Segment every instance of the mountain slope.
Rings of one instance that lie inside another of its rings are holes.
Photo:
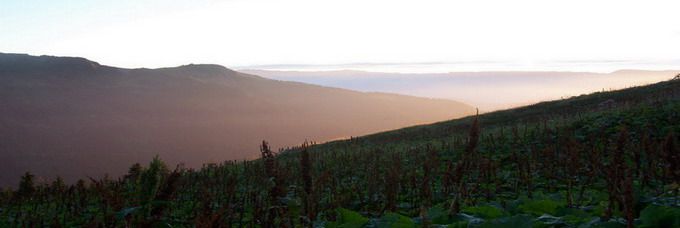
[[[657,106],[680,101],[680,80],[675,79],[648,85],[607,92],[599,92],[552,101],[548,101],[521,107],[482,114],[477,117],[471,116],[429,124],[409,127],[357,137],[350,140],[339,140],[314,146],[321,151],[332,150],[350,145],[358,145],[369,148],[380,147],[386,145],[394,146],[399,145],[418,145],[449,140],[454,136],[465,136],[473,119],[478,118],[483,127],[490,131],[502,128],[508,129],[522,125],[559,125],[561,120],[567,123],[574,120],[575,116],[585,116],[593,113],[608,112],[616,112],[620,110],[625,110],[638,106]]]
[[[680,79],[611,92],[602,92],[518,108],[343,140],[291,149],[281,153],[274,153],[262,142],[262,159],[207,165],[199,169],[169,168],[156,158],[146,166],[133,166],[126,175],[116,179],[100,179],[69,186],[56,180],[49,185],[35,186],[30,175],[24,175],[17,191],[0,191],[0,226],[12,227],[27,224],[51,224],[65,226],[123,226],[127,225],[202,226],[295,227],[321,226],[328,227],[644,227],[678,227],[680,223],[680,208],[678,204],[678,183],[680,172]]]
[[[193,65],[156,69],[125,69],[106,66],[81,58],[0,54],[0,159],[6,165],[0,166],[0,185],[15,185],[21,172],[31,171],[40,176],[52,177],[60,175],[69,179],[101,175],[105,173],[116,175],[125,171],[130,163],[147,161],[157,154],[172,163],[183,162],[192,168],[207,162],[218,162],[231,159],[247,159],[256,157],[257,145],[263,138],[275,142],[275,146],[295,145],[305,140],[322,141],[458,117],[472,113],[473,108],[459,102],[380,93],[365,93],[293,82],[276,81],[241,73],[216,65]]]

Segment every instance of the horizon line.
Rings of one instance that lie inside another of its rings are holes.
[[[517,61],[483,60],[437,61],[391,62],[363,62],[306,64],[302,63],[262,64],[239,65],[233,66],[217,62],[207,63],[190,62],[169,66],[152,66],[132,67],[104,64],[83,56],[39,54],[0,51],[0,54],[6,54],[25,55],[38,57],[81,58],[101,65],[119,68],[136,69],[153,69],[170,68],[191,65],[217,65],[237,71],[258,71],[301,72],[327,72],[350,71],[374,73],[434,74],[482,72],[561,72],[584,73],[613,73],[619,71],[633,70],[650,71],[680,71],[680,59],[650,60],[612,59],[588,60],[584,59],[540,61]],[[444,66],[444,68],[432,70],[436,66]],[[594,66],[598,66],[606,69],[596,70]],[[581,71],[577,68],[590,68]],[[456,66],[464,68],[456,70]],[[403,69],[410,66],[412,69]],[[380,71],[380,67],[385,68]]]

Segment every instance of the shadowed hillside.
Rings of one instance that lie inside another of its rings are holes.
[[[4,161],[0,169],[0,186],[15,185],[21,173],[27,171],[51,178],[59,174],[71,181],[74,177],[97,176],[107,173],[118,175],[125,171],[130,163],[145,161],[158,154],[171,163],[183,162],[192,167],[208,162],[218,162],[231,159],[250,159],[257,156],[257,145],[263,138],[276,142],[275,147],[297,144],[305,140],[322,141],[459,117],[472,113],[473,107],[457,102],[380,93],[364,93],[292,82],[277,81],[237,72],[218,65],[188,65],[170,68],[150,69],[125,69],[106,66],[81,58],[0,54],[0,160]]]
[[[28,173],[22,176],[17,190],[0,190],[0,226],[14,227],[31,226],[69,226],[266,227],[522,227],[680,227],[679,183],[680,177],[680,79],[670,81],[612,92],[602,92],[512,109],[315,145],[304,145],[278,153],[272,151],[266,142],[261,143],[261,159],[240,162],[226,161],[219,164],[207,164],[200,169],[172,168],[157,158],[146,165],[132,164],[126,175],[113,179],[91,179],[67,186],[60,179],[47,184],[36,184],[35,177]]]

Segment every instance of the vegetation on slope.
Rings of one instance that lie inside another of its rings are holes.
[[[36,185],[30,173],[23,175],[19,190],[3,192],[0,202],[0,226],[122,226],[273,227],[557,227],[680,227],[680,145],[680,81],[675,80],[613,92],[599,93],[456,120],[317,145],[305,145],[274,154],[265,141],[261,146],[262,160],[208,164],[197,170],[178,167],[170,169],[157,158],[147,166],[133,165],[126,176],[115,179],[106,178],[67,186],[58,180],[48,185]]]

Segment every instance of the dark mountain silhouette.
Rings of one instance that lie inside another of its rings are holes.
[[[293,82],[278,81],[233,71],[218,65],[187,65],[178,67],[154,69],[128,69],[106,66],[81,58],[0,54],[0,171],[0,186],[15,185],[23,172],[30,171],[42,177],[52,178],[59,175],[71,181],[88,176],[98,177],[106,173],[118,175],[126,171],[131,163],[148,161],[157,154],[171,163],[181,162],[193,168],[207,162],[218,162],[231,159],[248,159],[257,157],[259,142],[264,139],[274,142],[274,146],[294,145],[306,140],[322,141],[460,117],[472,113],[472,107],[458,102],[382,93],[365,93]]]

